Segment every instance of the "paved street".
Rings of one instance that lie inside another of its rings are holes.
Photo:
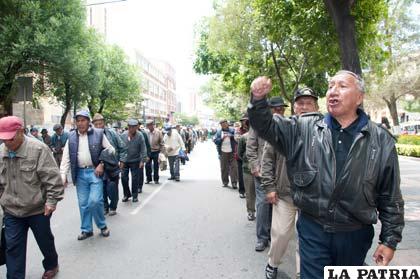
[[[199,143],[191,156],[191,161],[181,169],[181,182],[167,182],[168,172],[164,172],[161,178],[162,185],[146,185],[139,204],[119,203],[118,215],[106,218],[112,234],[109,238],[103,238],[95,230],[95,236],[84,241],[76,241],[79,232],[80,220],[74,186],[67,188],[65,198],[60,204],[52,220],[52,224],[59,256],[60,270],[57,278],[177,278],[181,279],[204,278],[263,278],[267,251],[260,253],[254,252],[255,236],[255,223],[247,221],[246,216],[245,201],[239,198],[236,190],[222,188],[219,176],[219,166],[214,145],[209,141],[205,143]],[[420,261],[420,176],[420,161],[404,157],[399,159],[402,176],[402,188],[406,203],[406,227],[403,238],[395,257],[393,265],[419,265]],[[27,278],[40,278],[43,271],[41,262],[42,256],[30,232],[27,260]],[[280,267],[281,271],[278,278],[295,278],[294,243],[290,247],[286,258]],[[0,268],[0,278],[5,278],[5,266]],[[372,264],[370,255],[366,262]],[[373,254],[373,248],[368,254]],[[376,239],[373,246],[376,247]]]

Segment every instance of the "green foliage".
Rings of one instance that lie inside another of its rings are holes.
[[[174,116],[175,119],[177,124],[182,124],[180,125],[186,126],[190,125],[194,126],[199,124],[199,120],[197,116],[196,115],[190,116],[187,115],[183,113],[175,113]]]
[[[401,144],[396,144],[397,152],[399,155],[416,157],[420,157],[420,147],[419,145]]]
[[[419,145],[420,147],[420,136],[416,135],[402,135],[398,136],[398,144],[411,145]]]

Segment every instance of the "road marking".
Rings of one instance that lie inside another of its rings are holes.
[[[155,196],[164,188],[169,181],[168,180],[163,183],[162,183],[160,187],[156,189],[153,193],[144,200],[144,202],[143,202],[130,213],[131,215],[135,215],[139,213],[139,211],[151,201],[154,197]]]

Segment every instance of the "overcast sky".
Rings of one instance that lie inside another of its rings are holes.
[[[203,79],[199,79],[193,72],[192,68],[194,47],[193,36],[194,38],[194,27],[201,17],[210,15],[212,12],[212,0],[126,0],[128,1],[109,4],[105,5],[107,8],[107,38],[108,42],[117,44],[127,49],[134,48],[141,50],[146,57],[164,60],[170,63],[176,69],[177,87],[177,91],[179,95],[183,96],[187,88],[191,88],[198,87],[197,83],[201,83]],[[92,0],[87,3],[100,2],[106,2],[99,0]]]

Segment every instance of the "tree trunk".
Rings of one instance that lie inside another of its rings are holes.
[[[3,107],[4,111],[2,114],[7,115],[13,115],[12,105],[12,101],[9,95],[11,91],[15,78],[22,66],[22,62],[18,62],[16,63],[9,63],[9,64],[6,71],[3,75],[4,81],[1,87],[0,88],[0,103]]]
[[[394,127],[399,125],[399,120],[397,108],[397,99],[394,94],[392,94],[389,99],[383,98],[386,103],[392,118]]]
[[[279,79],[281,94],[282,96],[290,102],[290,101],[287,95],[284,83],[283,76],[282,77],[280,66],[277,61],[274,48],[272,43],[271,42],[270,47],[271,51],[270,51],[276,71],[277,76]]]
[[[65,96],[64,111],[60,121],[60,123],[64,129],[65,126],[65,123],[67,116],[71,109],[72,105],[71,91],[71,87],[69,82],[65,82]]]
[[[356,37],[355,22],[354,18],[351,14],[351,9],[355,1],[353,0],[324,0],[324,3],[326,6],[329,14],[333,20],[339,40],[341,65],[343,69],[351,71],[360,75],[362,74],[361,69],[360,60],[358,52]]]

